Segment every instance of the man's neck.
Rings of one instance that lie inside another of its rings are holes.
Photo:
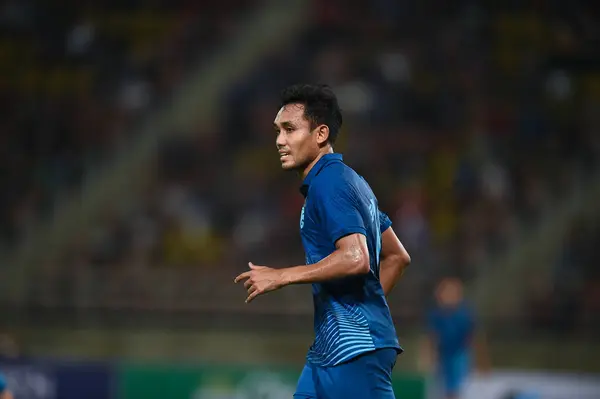
[[[301,171],[299,171],[299,175],[302,181],[303,180],[304,180],[316,163],[325,155],[334,153],[332,146],[328,146],[328,149],[321,151],[312,162],[311,162]]]

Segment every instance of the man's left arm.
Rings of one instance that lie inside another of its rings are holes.
[[[382,234],[382,244],[380,256],[380,282],[385,295],[388,296],[410,263],[411,259],[408,253],[396,235],[391,225]]]
[[[410,256],[397,236],[392,227],[391,219],[383,212],[378,210],[382,244],[380,254],[379,280],[386,297],[388,296],[404,273],[411,260]]]

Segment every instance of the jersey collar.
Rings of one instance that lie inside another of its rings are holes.
[[[300,188],[300,191],[305,198],[307,196],[308,190],[312,181],[320,172],[326,165],[332,161],[343,161],[343,157],[342,154],[336,153],[330,153],[323,155],[311,169],[308,174],[304,179]]]

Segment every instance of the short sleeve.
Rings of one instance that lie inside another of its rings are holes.
[[[358,196],[355,187],[347,181],[343,179],[336,179],[320,185],[316,191],[316,203],[322,225],[326,234],[333,244],[340,239],[348,235],[358,233],[366,235],[366,228],[365,223],[360,211],[360,206]]]
[[[390,226],[391,228],[392,222],[390,218],[389,218],[387,214],[386,214],[380,210],[379,211],[380,232],[382,233],[385,232]]]

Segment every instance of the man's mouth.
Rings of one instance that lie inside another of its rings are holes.
[[[288,152],[279,152],[280,158],[282,160],[290,155],[290,153]]]

